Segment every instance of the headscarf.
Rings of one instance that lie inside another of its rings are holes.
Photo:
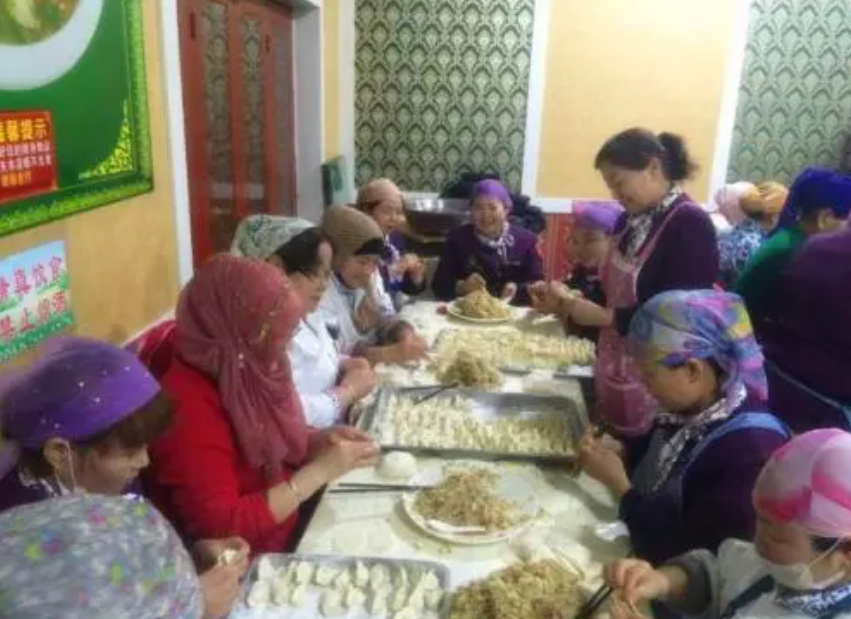
[[[851,433],[837,429],[820,429],[797,436],[774,453],[764,467],[755,485],[753,499],[755,507],[780,522],[794,522],[813,535],[829,538],[851,538],[851,481],[848,474],[851,469]]]
[[[804,169],[796,178],[789,190],[787,198],[776,227],[772,234],[782,229],[793,227],[803,218],[812,213],[822,209],[830,209],[839,219],[846,219],[851,213],[851,176],[846,175],[829,169],[813,166]]]
[[[216,380],[225,410],[234,428],[241,453],[252,466],[266,466],[273,473],[280,470],[282,461],[295,465],[302,464],[307,452],[307,429],[298,394],[294,388],[287,355],[281,355],[303,315],[303,307],[282,270],[268,263],[220,254],[202,267],[182,292],[176,315],[177,354],[187,363]]]
[[[381,205],[387,203],[392,202],[403,203],[403,194],[396,184],[387,178],[380,178],[371,181],[361,189],[357,196],[356,207],[359,211],[369,212]]]
[[[231,253],[237,256],[262,260],[268,259],[291,240],[303,232],[317,226],[309,221],[301,218],[266,215],[266,214],[248,216],[242,220],[237,228],[231,248]]]
[[[758,185],[743,195],[740,200],[741,209],[744,214],[751,217],[761,215],[771,217],[776,216],[782,210],[788,195],[788,189],[782,184],[775,182],[765,182]]]
[[[133,354],[107,343],[79,337],[64,337],[49,341],[44,347],[41,357],[26,370],[7,370],[0,388],[0,426],[6,439],[2,448],[4,454],[0,459],[0,479],[15,465],[20,448],[40,449],[50,438],[60,437],[72,442],[84,440],[110,428],[148,404],[160,391],[159,384]]]
[[[756,189],[755,185],[749,182],[738,182],[722,186],[715,194],[714,199],[715,206],[722,216],[732,225],[737,225],[747,218],[741,207],[741,199],[750,192]]]
[[[755,339],[750,320],[742,299],[738,295],[710,290],[664,292],[652,298],[637,311],[632,321],[629,334],[630,344],[635,355],[641,359],[675,368],[691,359],[712,360],[721,368],[727,378],[723,387],[730,403],[734,402],[743,386],[753,396],[763,400],[767,399],[767,380],[763,367],[763,355]]]
[[[474,189],[471,201],[475,201],[478,198],[483,198],[496,199],[503,203],[507,212],[511,212],[513,205],[513,201],[510,194],[503,184],[496,180],[492,179],[486,179],[478,182]]]
[[[330,241],[334,249],[335,262],[342,262],[353,257],[369,243],[376,244],[376,255],[380,254],[384,244],[384,239],[380,227],[371,217],[356,209],[346,206],[333,206],[326,210],[322,219],[321,228]]]
[[[0,616],[21,619],[60,617],[67,619],[111,619],[121,617],[140,619],[199,619],[203,615],[204,605],[199,582],[191,559],[177,535],[166,520],[149,503],[136,499],[95,495],[72,495],[21,506],[0,514]]]
[[[573,212],[576,226],[601,230],[607,235],[613,235],[624,212],[623,208],[617,201],[607,200],[583,200],[573,202]]]

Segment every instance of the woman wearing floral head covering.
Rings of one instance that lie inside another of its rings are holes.
[[[435,295],[442,300],[450,300],[484,288],[493,296],[509,299],[518,304],[528,304],[530,300],[528,288],[543,279],[543,264],[536,235],[508,221],[513,204],[509,191],[497,180],[482,180],[476,186],[472,201],[472,223],[463,225],[449,233],[432,285]]]
[[[756,481],[752,501],[759,518],[752,543],[731,538],[722,544],[717,555],[703,548],[675,558],[655,570],[646,561],[620,560],[606,568],[605,577],[616,591],[611,610],[612,619],[643,619],[634,605],[645,600],[663,600],[685,615],[732,619],[760,618],[787,619],[803,618],[844,619],[851,617],[851,489],[847,473],[851,466],[851,434],[834,429],[815,431],[798,436],[773,454]]]
[[[0,616],[12,619],[111,619],[129,617],[136,619],[199,619],[205,615],[200,587],[191,559],[168,522],[149,504],[141,500],[93,495],[73,495],[21,506],[0,515]]]
[[[777,285],[780,277],[809,238],[826,233],[835,232],[844,227],[851,213],[851,177],[825,168],[809,167],[802,171],[792,184],[776,227],[769,238],[747,264],[735,286],[735,291],[743,297],[759,337],[765,324],[774,318],[775,310],[785,303]]]
[[[331,277],[333,252],[330,242],[315,225],[303,219],[265,215],[251,215],[239,223],[232,247],[232,254],[267,261],[283,269],[306,309],[306,314],[301,321],[287,349],[287,354],[292,368],[294,384],[299,394],[308,424],[312,427],[322,429],[341,423],[347,410],[356,402],[370,393],[376,383],[376,377],[367,361],[359,358],[341,357],[329,332],[329,327],[317,309]]]
[[[740,297],[708,290],[665,292],[645,303],[636,314],[630,327],[630,346],[648,390],[662,406],[647,437],[624,444],[608,436],[597,438],[591,432],[581,443],[581,461],[586,472],[612,489],[620,499],[620,519],[627,524],[636,555],[655,563],[695,548],[715,549],[727,537],[749,538],[753,534],[754,516],[748,500],[755,478],[771,453],[788,439],[788,431],[774,416],[764,412],[767,395],[766,379],[762,366],[763,359]]]
[[[354,468],[372,464],[378,451],[367,436],[353,429],[335,428],[322,433],[309,431],[292,380],[288,358],[280,352],[286,348],[305,310],[283,272],[269,263],[224,255],[212,259],[196,273],[181,295],[176,316],[176,357],[163,380],[163,387],[174,401],[176,421],[170,431],[151,446],[152,464],[144,479],[153,499],[187,539],[238,534],[247,540],[255,551],[282,551],[296,521],[298,506],[326,484]]]

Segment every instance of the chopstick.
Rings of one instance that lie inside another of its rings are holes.
[[[574,617],[574,619],[591,619],[607,599],[611,596],[614,591],[612,587],[604,583],[595,592],[583,605]]]
[[[329,493],[338,494],[352,494],[382,492],[406,492],[432,489],[435,486],[419,485],[391,484],[373,484],[365,483],[361,484],[355,483],[344,483],[328,490]]]
[[[458,387],[457,383],[446,385],[442,385],[430,393],[413,399],[414,405],[418,405],[443,393],[450,390],[454,389]]]

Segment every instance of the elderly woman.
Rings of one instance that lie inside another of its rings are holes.
[[[630,322],[638,307],[657,294],[671,290],[710,289],[718,279],[718,251],[715,229],[708,214],[681,189],[680,183],[691,176],[695,169],[681,137],[665,133],[657,135],[643,129],[629,129],[609,139],[598,152],[595,163],[614,196],[627,210],[601,274],[606,301],[605,306],[560,290],[558,300],[562,305],[562,314],[578,325],[600,328],[595,376],[597,398],[597,415],[615,432],[622,435],[642,435],[650,427],[657,405],[647,392],[626,347]]]
[[[255,551],[283,551],[298,517],[298,507],[323,486],[355,468],[372,465],[378,450],[369,438],[352,428],[334,428],[321,433],[309,430],[292,379],[288,358],[283,354],[305,313],[299,298],[282,270],[268,263],[221,254],[202,267],[182,292],[176,315],[176,356],[162,380],[163,387],[174,403],[176,420],[171,429],[151,445],[152,463],[144,478],[152,499],[187,539],[237,534],[247,540]]]
[[[171,408],[158,383],[132,354],[106,343],[69,336],[49,342],[40,358],[30,368],[4,376],[6,387],[0,395],[0,419],[4,440],[0,468],[0,510],[76,493],[119,495],[134,485],[139,474],[149,463],[147,446],[167,430],[171,417]],[[236,597],[239,581],[247,566],[248,547],[242,539],[200,540],[192,549],[201,570],[202,589],[209,606],[228,610]],[[226,548],[233,548],[246,559],[241,565],[217,566],[215,559]]]
[[[416,254],[405,253],[405,238],[397,231],[404,222],[404,198],[399,188],[389,179],[382,178],[371,181],[360,190],[357,197],[356,208],[373,218],[380,228],[384,237],[384,247],[380,257],[379,271],[387,291],[395,301],[402,295],[412,296],[421,294],[425,288],[425,266]]]
[[[774,311],[774,319],[763,329],[762,342],[767,360],[771,409],[797,432],[829,427],[851,428],[851,283],[851,229],[810,239],[779,279],[778,286],[782,303]]]
[[[736,185],[744,185],[749,188],[740,194],[729,192],[719,200],[720,210],[732,227],[719,235],[719,246],[721,277],[721,283],[726,290],[732,288],[746,264],[759,249],[775,226],[789,191],[780,183],[768,182],[754,186],[748,183],[740,183]]]
[[[293,380],[300,397],[308,425],[321,429],[340,423],[349,407],[367,395],[376,385],[376,376],[366,360],[340,357],[325,324],[316,310],[328,286],[333,252],[330,244],[317,227],[303,219],[264,215],[252,215],[242,221],[237,230],[232,248],[233,254],[268,261],[283,269],[307,312],[300,323],[287,351],[293,374]]]
[[[851,212],[851,177],[824,168],[810,167],[801,172],[792,184],[777,226],[770,237],[746,265],[736,285],[736,291],[744,298],[758,335],[761,336],[764,325],[773,318],[775,311],[786,302],[780,294],[777,284],[780,276],[810,237],[827,232],[837,231],[844,226]]]
[[[336,206],[326,210],[320,227],[333,246],[334,253],[331,283],[320,302],[319,309],[324,321],[335,328],[339,349],[345,354],[365,357],[371,364],[386,363],[401,364],[422,359],[427,347],[426,342],[416,333],[411,325],[399,318],[378,271],[384,244],[384,237],[377,223],[364,213],[346,206]]]
[[[511,300],[518,305],[530,303],[529,287],[543,279],[543,265],[536,235],[520,227],[509,223],[508,218],[512,208],[511,196],[503,185],[495,180],[482,180],[476,186],[472,201],[472,223],[463,225],[449,234],[432,283],[433,291],[439,299],[450,300],[484,288],[493,296]]]
[[[773,454],[754,485],[752,501],[759,518],[752,543],[733,539],[724,542],[717,554],[705,549],[698,549],[673,559],[656,569],[644,560],[620,560],[606,567],[605,578],[616,592],[609,612],[613,619],[643,619],[635,605],[645,600],[662,600],[687,616],[734,619],[757,618],[789,619],[800,618],[840,619],[851,617],[851,488],[847,473],[851,464],[851,435],[839,430],[821,430],[798,436]]]
[[[607,435],[597,439],[591,431],[581,444],[580,457],[585,472],[611,489],[620,500],[619,515],[628,528],[635,555],[654,564],[695,548],[716,549],[725,538],[748,538],[753,534],[754,516],[748,498],[759,471],[775,449],[786,442],[789,433],[780,421],[765,411],[767,388],[761,355],[739,296],[707,290],[666,292],[651,299],[635,314],[630,331],[630,344],[647,389],[662,406],[651,432],[645,438],[622,443]]]
[[[172,528],[155,509],[145,502],[126,498],[76,494],[18,507],[0,515],[0,616],[10,618],[116,619],[120,617],[139,619],[218,619],[231,609],[206,609],[192,561]]]

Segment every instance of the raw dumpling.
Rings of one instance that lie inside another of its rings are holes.
[[[320,565],[315,572],[315,582],[318,586],[325,587],[330,586],[339,575],[339,569],[329,565]]]
[[[407,480],[414,476],[417,471],[417,462],[415,458],[412,454],[405,452],[390,452],[383,457],[378,471],[381,476],[390,479],[398,480],[403,479]]]
[[[294,582],[298,584],[309,584],[312,578],[314,571],[313,565],[307,562],[300,562],[295,569]]]
[[[259,560],[257,571],[257,576],[259,580],[267,580],[271,579],[276,575],[277,571],[268,556],[264,556]]]
[[[394,615],[392,619],[419,619],[418,611],[414,609],[409,607],[405,607]]]
[[[427,572],[423,578],[422,583],[422,587],[425,591],[429,591],[438,590],[441,588],[440,582],[437,576],[434,572]]]
[[[303,605],[307,591],[308,583],[302,583],[294,586],[291,590],[290,600],[290,605],[294,607],[299,607]]]
[[[323,594],[320,606],[322,614],[326,617],[336,617],[344,614],[345,610],[343,606],[343,595],[337,590],[331,590]]]
[[[398,589],[393,593],[390,606],[394,612],[398,612],[402,610],[405,606],[408,598],[407,593],[407,588]]]
[[[387,612],[387,601],[391,590],[386,586],[373,589],[369,600],[368,611],[372,616],[384,616]]]
[[[339,575],[336,579],[334,583],[337,588],[343,590],[347,589],[351,582],[351,575],[348,569],[344,569]]]
[[[409,585],[409,579],[408,574],[405,568],[400,567],[394,571],[393,585],[396,590],[404,590],[406,591]]]
[[[354,583],[357,587],[364,588],[369,584],[370,578],[370,573],[368,568],[361,561],[357,561],[354,570]]]
[[[218,560],[218,565],[229,565],[233,563],[236,559],[239,553],[235,550],[231,548],[227,548],[219,555]]]
[[[370,586],[374,591],[382,588],[390,582],[388,569],[384,565],[376,564],[370,570],[369,576]]]
[[[443,600],[443,591],[439,589],[426,591],[424,597],[426,608],[431,611],[437,611],[439,608]]]
[[[271,588],[269,582],[265,580],[257,580],[252,586],[247,597],[247,605],[251,608],[258,608],[268,606],[271,600]]]
[[[275,606],[287,606],[290,602],[291,593],[289,583],[283,575],[277,578],[273,583],[271,588],[272,590],[272,594],[271,599]]]
[[[346,591],[344,599],[344,606],[348,609],[352,609],[357,608],[363,605],[366,599],[365,594],[355,586],[349,585]]]

